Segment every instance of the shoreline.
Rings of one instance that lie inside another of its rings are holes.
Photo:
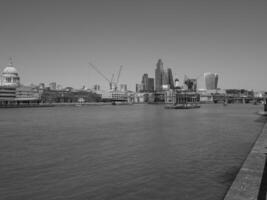
[[[267,175],[266,168],[267,163],[266,158],[267,148],[266,150],[267,142],[267,121],[263,126],[262,130],[252,147],[252,148],[242,165],[233,182],[229,189],[227,191],[224,197],[224,200],[260,200],[266,198],[266,191],[263,191],[267,185],[266,181],[267,177],[264,177]]]

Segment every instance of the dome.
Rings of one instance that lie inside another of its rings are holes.
[[[20,78],[18,74],[18,72],[14,66],[13,65],[12,59],[11,57],[10,62],[6,68],[2,71],[2,86],[5,86],[16,87],[20,85]]]
[[[7,66],[3,71],[2,74],[16,74],[17,76],[18,72],[15,67],[11,66]]]

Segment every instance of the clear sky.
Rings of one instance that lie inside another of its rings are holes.
[[[123,65],[120,82],[128,84],[128,88],[134,89],[136,83],[140,82],[143,73],[148,73],[151,78],[155,76],[155,64],[160,57],[163,61],[165,68],[171,67],[176,78],[183,79],[185,74],[193,78],[205,72],[219,72],[219,88],[239,88],[267,90],[267,0],[261,0],[141,0],[97,0],[93,1],[65,0],[1,0],[0,11],[0,68],[3,69],[6,65],[10,56],[14,56],[14,63],[17,67],[23,84],[57,81],[56,82],[66,86],[80,88],[84,85],[90,87],[97,82],[106,89],[108,85],[91,67],[88,67],[88,62],[93,62],[108,78]]]

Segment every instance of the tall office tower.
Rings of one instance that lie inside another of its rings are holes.
[[[174,82],[171,68],[168,68],[167,72],[168,74],[168,83],[171,89],[174,89]]]
[[[153,92],[154,90],[154,78],[148,78],[148,90],[149,92]]]
[[[161,59],[159,59],[156,65],[155,76],[155,90],[157,91],[161,91],[162,89],[164,74],[163,63]]]
[[[217,73],[213,73],[207,72],[208,73],[204,73],[204,76],[206,88],[208,90],[215,90],[217,89],[218,81],[218,75]]]
[[[148,90],[148,86],[149,82],[148,74],[144,74],[142,78],[143,90],[145,92],[149,91]]]
[[[163,77],[162,81],[162,85],[169,85],[169,79],[168,72],[169,71],[165,70],[163,72],[162,78]]]

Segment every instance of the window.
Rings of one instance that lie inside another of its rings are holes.
[[[10,83],[11,82],[11,78],[9,77],[7,77],[6,80],[7,83]]]

